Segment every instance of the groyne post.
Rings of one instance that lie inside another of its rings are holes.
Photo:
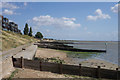
[[[79,76],[81,76],[81,64],[79,64]]]
[[[42,61],[40,59],[40,71],[42,71]]]
[[[119,75],[120,77],[119,73],[119,69],[117,68],[116,68],[117,74],[116,72],[117,75],[116,77],[117,79],[118,80],[120,79]]]
[[[97,78],[101,78],[100,72],[100,68],[102,67],[98,66],[97,71]]]
[[[15,66],[14,61],[14,57],[12,56],[13,68]]]
[[[22,56],[21,59],[21,68],[24,68],[24,60]]]
[[[62,74],[62,62],[60,62],[59,67],[59,73]]]

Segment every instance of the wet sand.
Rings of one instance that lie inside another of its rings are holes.
[[[95,59],[89,59],[81,62],[82,66],[93,67],[97,68],[99,66],[102,68],[114,70],[116,70],[117,67],[118,69],[118,65],[116,64],[112,64],[112,63],[101,60]]]

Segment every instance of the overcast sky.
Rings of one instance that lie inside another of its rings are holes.
[[[22,31],[26,22],[28,23],[28,25],[32,27],[34,34],[38,31],[42,32],[45,37],[49,38],[60,39],[79,40],[100,40],[98,41],[105,40],[110,40],[108,41],[114,40],[114,41],[118,39],[118,6],[117,2],[63,2],[39,2],[13,2],[9,3],[3,2],[1,8],[2,6],[2,14],[6,17],[10,19],[10,21],[12,21],[16,22],[19,26],[19,27]]]

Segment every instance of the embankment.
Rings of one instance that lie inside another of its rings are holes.
[[[31,45],[32,44],[25,44],[27,45],[23,45],[16,48],[11,49],[7,51],[2,52],[2,55],[0,55],[1,60],[0,61],[1,61],[0,66],[1,64],[0,69],[1,69],[0,73],[2,76],[3,77],[7,77],[12,73],[10,72],[14,71],[13,63],[12,62],[12,58],[11,57],[16,54],[22,51],[22,48],[25,48]]]
[[[21,50],[29,46],[33,43],[37,41],[38,41],[40,40],[33,38],[35,37],[31,37],[27,35],[23,35],[9,31],[3,31],[2,29],[1,33],[2,31],[2,35],[0,35],[0,46],[1,44],[0,51],[1,51],[0,56],[0,74],[1,76],[0,77],[5,77],[9,74],[14,70],[12,62],[11,56],[15,55],[21,52],[22,51],[24,50]],[[27,53],[28,55],[30,54],[28,53]]]
[[[16,33],[14,33],[10,31],[2,31],[2,35],[0,35],[1,39],[0,40],[2,43],[2,49],[0,50],[4,51],[8,51],[10,49],[15,48],[21,45],[26,45],[24,44],[32,43],[40,40],[33,38],[35,37],[31,37],[27,35],[23,35]]]
[[[15,70],[13,66],[12,59],[13,58],[8,57],[10,58],[8,58],[3,61],[2,62],[0,65],[2,65],[1,68],[2,66],[1,70],[2,68],[2,72],[0,72],[2,76],[2,78],[9,77],[9,76],[12,72],[13,71]]]
[[[23,57],[27,59],[33,59],[37,49],[37,46],[35,45],[30,45],[26,47],[21,46],[23,47],[21,47],[17,48],[13,50],[13,52],[16,51],[15,53],[17,54],[13,54],[9,55],[9,53],[3,56],[3,57],[2,64],[1,62],[2,68],[2,73],[1,71],[2,75],[2,78],[8,77],[11,73],[13,70],[14,72],[14,69],[11,56],[13,56],[17,58]],[[7,58],[5,57],[4,56],[8,56],[7,55],[9,56]],[[24,50],[22,50],[22,48],[26,49]],[[11,50],[11,52],[12,52],[12,51]]]

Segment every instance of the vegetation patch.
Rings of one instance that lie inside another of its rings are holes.
[[[6,80],[12,80],[12,79],[17,72],[18,74],[18,69],[15,69],[17,70],[13,71],[9,78]]]
[[[101,53],[95,52],[81,52],[69,51],[64,50],[60,50],[58,51],[62,51],[68,54],[66,55],[69,57],[76,58],[87,59],[87,58],[99,55]]]
[[[65,61],[60,59],[59,57],[57,58],[37,58],[36,56],[35,60],[41,60],[43,62],[49,62],[58,63],[62,63],[60,62],[65,63]]]

